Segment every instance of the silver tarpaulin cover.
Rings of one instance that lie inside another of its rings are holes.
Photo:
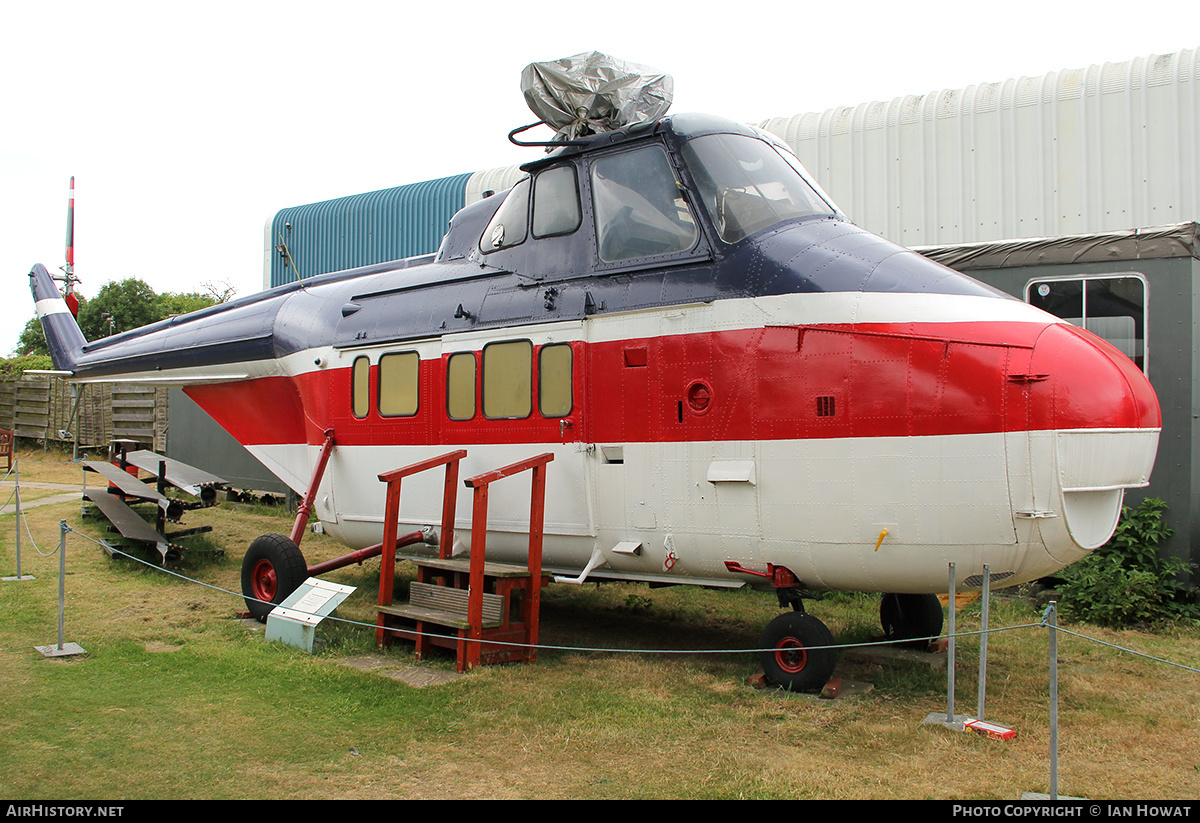
[[[568,140],[578,136],[609,131],[643,122],[656,120],[665,114],[673,99],[673,80],[671,76],[645,66],[621,60],[602,53],[593,51],[549,62],[532,63],[523,70],[521,77],[522,90],[531,111],[557,131],[556,140]]]

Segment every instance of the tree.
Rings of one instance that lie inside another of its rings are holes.
[[[16,355],[48,355],[49,351],[41,324],[39,319],[35,316],[27,322],[18,340],[16,351]]]
[[[137,278],[130,278],[125,280],[106,283],[95,297],[80,306],[78,323],[86,339],[95,340],[109,335],[136,328],[165,318],[162,301],[149,285]]]
[[[86,340],[94,340],[162,320],[173,315],[189,313],[229,299],[233,291],[231,286],[220,292],[210,284],[205,284],[206,293],[179,293],[167,292],[159,295],[145,282],[134,277],[105,284],[93,299],[80,298],[78,321]],[[45,355],[49,353],[40,321],[35,317],[28,321],[19,338],[16,350],[18,354],[38,354]]]

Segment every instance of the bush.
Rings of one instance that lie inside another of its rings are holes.
[[[28,354],[7,358],[0,358],[0,376],[20,376],[24,370],[29,369],[49,370],[54,368],[51,359],[48,355]]]
[[[1182,577],[1193,565],[1181,559],[1161,556],[1158,544],[1174,532],[1162,521],[1166,505],[1161,499],[1146,498],[1136,510],[1124,506],[1120,523],[1109,542],[1060,573],[1060,608],[1065,617],[1110,627],[1124,627],[1176,621],[1200,623],[1200,611],[1193,587],[1183,582]]]

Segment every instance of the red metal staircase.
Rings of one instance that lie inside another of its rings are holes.
[[[514,661],[535,662],[541,590],[550,580],[541,568],[544,516],[546,466],[554,457],[549,452],[464,480],[464,484],[474,491],[470,559],[450,558],[453,542],[459,461],[467,454],[462,449],[379,475],[387,487],[376,640],[381,647],[388,645],[395,636],[414,640],[417,659],[423,659],[436,646],[455,650],[458,671],[466,671],[482,664]],[[410,585],[410,601],[398,604],[394,602],[394,574],[401,482],[405,477],[445,465],[445,483],[438,559],[417,559],[417,581]],[[491,483],[526,471],[532,472],[528,554],[526,566],[486,562],[488,490]]]

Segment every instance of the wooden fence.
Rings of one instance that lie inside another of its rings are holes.
[[[50,442],[71,443],[75,434],[81,447],[104,448],[114,438],[131,439],[161,453],[165,453],[168,421],[168,389],[131,384],[88,384],[78,386],[83,395],[72,419],[73,396],[70,384],[60,376],[24,375],[0,381],[0,428],[12,429],[16,436]]]

